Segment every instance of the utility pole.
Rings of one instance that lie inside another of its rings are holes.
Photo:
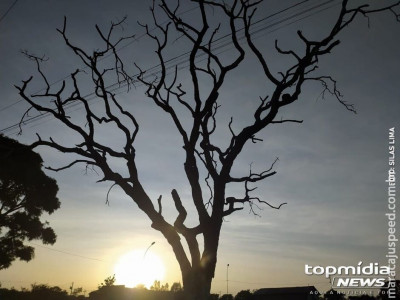
[[[229,280],[228,273],[229,268],[229,264],[227,264],[226,280],[227,286],[227,294],[229,294],[229,288],[228,284]]]
[[[72,295],[73,291],[74,282],[73,281],[70,287],[70,295]]]

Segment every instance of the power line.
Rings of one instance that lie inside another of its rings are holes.
[[[134,43],[137,42],[147,35],[146,32],[145,32],[140,35],[141,36],[135,37],[129,42],[124,45],[115,50],[118,52],[128,47]],[[24,101],[25,100],[21,99],[19,100],[14,102],[10,104],[0,107],[0,112],[1,112],[10,108]],[[67,75],[53,82],[49,83],[49,86],[52,86],[65,80],[71,77],[71,75]],[[198,8],[195,6],[193,7],[188,9],[176,15],[181,16]],[[108,53],[110,54],[104,56],[97,60],[100,62],[108,58],[114,54],[112,53]],[[45,90],[45,88],[43,88],[33,93],[36,94]],[[85,71],[88,67],[89,66],[84,66],[80,69]],[[154,27],[148,30],[151,32],[158,28]],[[169,20],[163,21],[165,22],[160,23],[160,25],[166,24]],[[18,1],[19,0],[16,0],[13,5]]]
[[[283,9],[275,13],[273,13],[265,17],[258,20],[252,24],[252,26],[274,17],[300,5],[310,1],[311,0],[304,0],[300,2]],[[190,55],[191,51],[190,50],[186,52],[167,60],[163,63],[166,64],[171,63],[177,59]],[[214,44],[226,38],[231,36],[231,33],[228,33],[214,40],[213,40],[211,44]],[[157,68],[161,66],[161,64],[158,64],[146,70],[146,72]],[[235,32],[240,32],[244,30],[244,27],[239,29]],[[198,56],[205,55],[204,51],[203,53]]]
[[[333,1],[329,0],[318,4],[311,8],[309,8],[284,19],[276,22],[272,24],[256,31],[258,32],[268,29],[273,26],[294,18],[302,14],[309,12],[329,3]],[[23,124],[26,125],[51,115],[48,113],[42,113],[24,121]],[[179,61],[180,58],[187,56],[191,52],[186,52],[165,61],[164,64],[168,64],[168,63],[178,59],[177,66],[185,62],[186,61]],[[254,23],[259,23],[264,20],[266,20],[276,15],[281,12],[287,11],[288,7],[278,12],[265,17]],[[117,82],[108,86],[108,88],[118,85],[117,87],[112,90],[113,91],[117,90],[127,85],[127,83],[119,85]],[[17,123],[6,128],[1,131],[2,132],[11,130],[17,128],[21,124]],[[161,63],[146,70],[146,72],[155,69],[159,68],[161,65]],[[232,44],[228,42],[214,49],[214,50],[219,49],[226,46]],[[66,108],[70,108],[82,103],[76,102],[71,104]],[[299,21],[298,20],[284,25],[278,28],[282,28],[293,23]],[[151,74],[147,75],[147,77],[156,75],[157,69]],[[314,12],[305,17],[300,19],[301,20],[305,18],[317,14]],[[87,99],[88,102],[96,98],[96,96]],[[90,93],[84,97],[86,97],[94,95],[94,93]],[[176,66],[173,65],[166,68],[166,69],[170,69]],[[295,4],[290,7],[296,7],[299,3]],[[308,2],[310,0],[306,0],[301,2],[302,3]],[[197,57],[205,56],[203,53]],[[230,36],[229,34],[224,36],[224,38]],[[326,9],[333,7],[332,6],[325,8]],[[271,33],[277,29],[270,31]],[[218,41],[222,39],[219,37]],[[323,11],[322,9],[317,12]],[[244,36],[240,38],[241,40]],[[216,42],[216,40],[212,42]],[[240,31],[241,29],[237,30]]]
[[[69,252],[62,250],[60,250],[48,247],[38,244],[31,242],[28,243],[37,247],[39,247],[52,251],[60,253],[71,256],[78,257],[84,259],[101,262],[105,263],[106,261],[98,259],[85,256]]]
[[[15,0],[7,10],[0,18],[0,24],[3,20],[15,5],[18,1],[19,0]]]
[[[311,0],[304,0],[300,2],[279,11],[275,13],[269,15],[253,23],[252,25],[255,25],[261,22],[271,18],[277,15],[285,12],[300,5],[310,1]],[[168,64],[178,59],[186,56],[190,54],[190,50],[186,52],[165,61],[164,64]],[[148,34],[144,33],[142,35],[123,46],[116,51],[118,51],[130,45],[135,42],[147,35]],[[20,100],[3,108],[0,108],[0,112],[5,110],[18,103],[23,101],[23,99]],[[220,37],[212,42],[214,44],[230,36],[230,34],[227,34],[221,37]],[[144,71],[148,72],[152,70],[155,70],[161,66],[161,63],[154,66]],[[67,76],[52,83],[49,85],[51,86],[64,80],[70,77],[68,74]],[[193,10],[197,8],[197,6],[189,9],[177,15],[182,15]],[[112,53],[99,60],[100,61],[112,55]],[[106,88],[109,88],[119,83],[114,83]],[[240,32],[245,28],[242,28],[237,31]],[[44,88],[38,91],[37,93],[44,90]],[[93,95],[94,93],[89,94],[85,96]],[[165,21],[161,25],[166,23],[169,21]],[[155,27],[150,30],[151,31],[155,30]],[[86,65],[83,69],[87,69]],[[30,119],[26,120],[29,121]],[[4,129],[7,130],[8,128]]]
[[[335,1],[329,0],[322,3],[318,2],[318,4],[280,20],[256,30],[254,33],[258,33],[266,30],[272,27],[300,16],[309,13],[309,14],[301,18],[284,25],[267,33],[270,33],[284,27],[304,19],[312,16],[324,10],[331,8],[336,5],[336,4],[320,9],[316,13],[315,10]],[[257,24],[261,22],[271,18],[279,14],[287,11],[300,5],[310,1],[311,0],[305,0],[299,3],[298,3],[267,16],[253,23],[253,24]],[[190,54],[190,50],[165,61],[164,63],[165,65],[177,60],[176,65],[177,66],[182,65],[186,60],[180,61],[179,60]],[[27,125],[31,123],[51,115],[48,113],[42,113],[32,117],[25,120],[21,125]],[[21,123],[16,123],[0,130],[1,134],[15,129],[19,127]],[[107,85],[107,89],[114,87],[111,91],[115,91],[126,86],[127,83],[122,84],[118,83],[115,83],[108,86]],[[145,77],[147,77],[156,75],[157,69],[161,67],[161,63],[154,66],[144,71],[147,72],[153,70],[155,71]],[[93,92],[83,96],[86,97],[91,97],[86,101],[90,101],[96,98],[95,93]],[[229,42],[218,46],[213,50],[217,50],[232,44]],[[71,108],[80,104],[80,102],[74,102],[66,106],[67,109]],[[228,34],[213,41],[213,43],[223,40],[222,39],[231,36]],[[174,65],[170,65],[172,66],[166,67],[167,70],[176,66]],[[244,38],[244,35],[238,39],[240,40]],[[237,31],[243,30],[243,27]],[[203,55],[199,55],[200,58]],[[220,53],[227,51],[226,50]]]

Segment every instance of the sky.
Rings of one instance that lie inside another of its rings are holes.
[[[246,208],[226,218],[221,233],[216,272],[211,292],[226,293],[228,271],[229,293],[236,294],[239,290],[272,287],[314,285],[321,291],[329,289],[329,281],[322,276],[308,276],[304,274],[304,265],[323,266],[353,266],[359,262],[387,264],[387,206],[388,130],[399,125],[400,25],[391,14],[385,13],[366,18],[360,17],[340,35],[341,44],[319,62],[319,74],[332,75],[336,80],[345,100],[355,105],[358,114],[350,113],[332,97],[321,98],[322,87],[317,84],[306,84],[298,102],[283,110],[282,117],[304,120],[303,124],[282,124],[268,127],[258,136],[264,142],[246,146],[233,172],[248,172],[250,163],[257,171],[267,167],[278,157],[277,174],[258,184],[257,195],[274,205],[287,202],[279,211],[262,206],[255,216]],[[181,280],[178,265],[168,244],[159,233],[151,229],[149,220],[118,187],[111,191],[108,206],[105,199],[110,183],[95,183],[100,179],[96,172],[86,172],[82,165],[58,173],[46,171],[48,175],[56,179],[60,189],[61,208],[52,215],[42,217],[50,222],[58,237],[54,246],[44,246],[37,241],[30,244],[35,247],[35,259],[28,263],[16,261],[9,269],[0,271],[0,281],[3,287],[28,287],[33,283],[46,283],[68,289],[72,282],[88,291],[94,290],[105,278],[115,273],[114,269],[121,257],[132,251],[160,258],[165,268],[162,282],[171,284]],[[157,65],[154,45],[144,34],[137,21],[150,24],[149,1],[105,1],[19,0],[4,17],[14,0],[3,0],[0,4],[0,67],[0,132],[24,143],[34,142],[36,133],[62,141],[75,141],[73,137],[52,118],[44,118],[26,125],[21,135],[17,135],[18,129],[9,127],[19,122],[28,105],[21,101],[14,86],[35,73],[35,65],[21,54],[21,50],[48,57],[44,70],[53,83],[60,80],[82,66],[65,45],[56,28],[62,27],[63,17],[67,17],[67,32],[74,43],[90,50],[100,47],[94,25],[103,28],[127,15],[124,29],[116,34],[136,35],[136,40],[118,51],[129,70],[134,70],[134,61],[145,69]],[[138,165],[141,178],[152,200],[162,194],[166,204],[172,188],[177,189],[183,199],[189,199],[189,192],[184,176],[181,143],[170,119],[145,98],[143,87],[138,86],[129,92],[123,89],[117,90],[120,102],[136,114],[141,126],[137,147]],[[282,48],[298,50],[301,45],[296,33],[300,28],[307,37],[317,38],[328,32],[338,13],[338,1],[332,1],[317,9],[310,9],[321,2],[311,0],[261,23],[255,36],[257,44],[269,58],[274,72],[288,62],[274,52],[274,42],[277,38]],[[259,97],[264,96],[268,87],[254,56],[249,55],[244,63],[228,77],[220,94],[221,109],[218,114],[218,138],[223,142],[229,137],[228,124],[232,115],[234,132],[249,122]],[[261,19],[292,5],[298,1],[266,1],[257,12],[256,19]],[[38,148],[46,166],[61,166],[69,161],[66,157],[45,148]],[[197,12],[193,2],[182,1],[182,17],[195,21]],[[187,51],[187,44],[178,38],[168,50],[167,56],[174,57]],[[110,128],[101,132],[101,139],[113,146],[120,141]],[[228,45],[220,50],[227,60],[234,54]],[[177,216],[174,209],[164,204],[167,217]],[[31,91],[38,92],[44,86],[35,80]],[[76,107],[71,113],[79,117],[83,110]],[[191,214],[187,222],[195,224],[196,216]],[[241,193],[235,186],[227,192]],[[188,203],[189,213],[195,213]],[[308,9],[310,14],[299,14]],[[218,18],[218,12],[209,12]],[[160,23],[166,20],[160,14]],[[182,82],[188,84],[183,75]]]

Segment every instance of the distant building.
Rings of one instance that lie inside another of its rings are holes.
[[[294,287],[272,288],[265,288],[257,290],[254,294],[254,299],[257,300],[318,300],[320,295],[317,289],[313,286],[306,286],[302,287]]]

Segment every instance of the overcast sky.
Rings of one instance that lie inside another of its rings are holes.
[[[322,86],[315,84],[306,85],[298,102],[283,110],[282,116],[304,120],[303,124],[282,124],[268,128],[259,135],[265,142],[247,146],[234,170],[247,172],[250,164],[260,171],[279,157],[276,175],[258,185],[257,195],[275,205],[287,202],[279,211],[263,207],[255,218],[247,208],[226,218],[221,235],[217,269],[212,292],[226,292],[226,267],[229,263],[229,291],[235,293],[243,289],[286,286],[314,285],[321,290],[329,288],[328,281],[322,277],[304,276],[304,265],[356,265],[359,261],[386,264],[387,245],[386,192],[388,129],[399,125],[400,99],[399,79],[400,61],[400,23],[396,23],[392,15],[385,13],[369,18],[359,18],[339,37],[342,43],[319,62],[319,74],[331,74],[337,81],[346,101],[355,104],[358,114],[350,113],[332,97],[321,98]],[[29,263],[15,262],[9,269],[0,271],[0,282],[6,287],[28,286],[32,283],[46,283],[67,289],[72,282],[91,291],[106,277],[112,274],[114,266],[120,256],[132,250],[145,249],[154,241],[151,251],[161,257],[167,269],[163,282],[181,281],[178,265],[168,244],[159,233],[150,228],[150,222],[119,189],[111,190],[109,206],[104,205],[109,184],[95,184],[100,178],[94,172],[86,174],[83,166],[57,173],[47,173],[58,181],[62,207],[51,216],[45,216],[58,235],[56,245],[45,248],[36,243],[36,258]],[[106,28],[110,22],[127,15],[128,19],[122,34],[136,34],[137,40],[119,52],[133,71],[133,61],[146,68],[157,65],[153,44],[142,36],[143,30],[135,21],[149,22],[149,1],[61,0],[19,0],[0,22],[0,129],[5,129],[17,123],[28,106],[20,99],[14,86],[35,73],[34,65],[21,54],[20,49],[48,57],[45,70],[52,82],[62,79],[81,66],[56,31],[62,24],[64,14],[68,19],[68,34],[74,43],[93,50],[98,46],[94,25]],[[180,139],[168,118],[143,96],[143,87],[138,86],[129,93],[121,89],[119,95],[121,103],[134,110],[143,130],[138,138],[137,152],[140,175],[153,200],[161,194],[167,199],[175,187],[184,199],[189,190],[183,175],[183,159]],[[307,15],[291,16],[322,2],[310,0],[293,10],[276,16],[260,27],[256,42],[271,59],[275,71],[286,62],[274,53],[274,40],[278,38],[283,48],[299,49],[300,43],[295,32],[300,28],[307,37],[317,38],[327,33],[338,12],[337,0]],[[228,77],[221,94],[220,126],[226,130],[230,115],[234,117],[233,129],[248,125],[259,96],[265,96],[265,80],[255,58],[249,54],[245,64]],[[3,131],[7,135],[26,143],[34,141],[36,132],[63,142],[73,137],[49,117],[24,126],[22,135],[17,136],[17,129]],[[257,12],[256,19],[260,19],[292,5],[298,1],[269,1]],[[68,160],[48,149],[39,148],[46,165],[59,166]],[[168,54],[171,58],[186,51],[185,44],[179,39]],[[182,11],[188,11],[182,17],[195,17],[194,3],[183,1]],[[111,131],[104,131],[102,138],[113,146],[119,142]],[[0,2],[0,15],[4,14],[15,0],[5,0]],[[222,49],[228,58],[234,53],[227,47]],[[34,84],[31,92],[39,90],[44,85]],[[221,141],[227,137],[227,131],[220,130]],[[176,211],[166,208],[167,215],[174,216]],[[78,116],[82,111],[77,107],[75,112]],[[193,214],[190,223],[198,219]]]

